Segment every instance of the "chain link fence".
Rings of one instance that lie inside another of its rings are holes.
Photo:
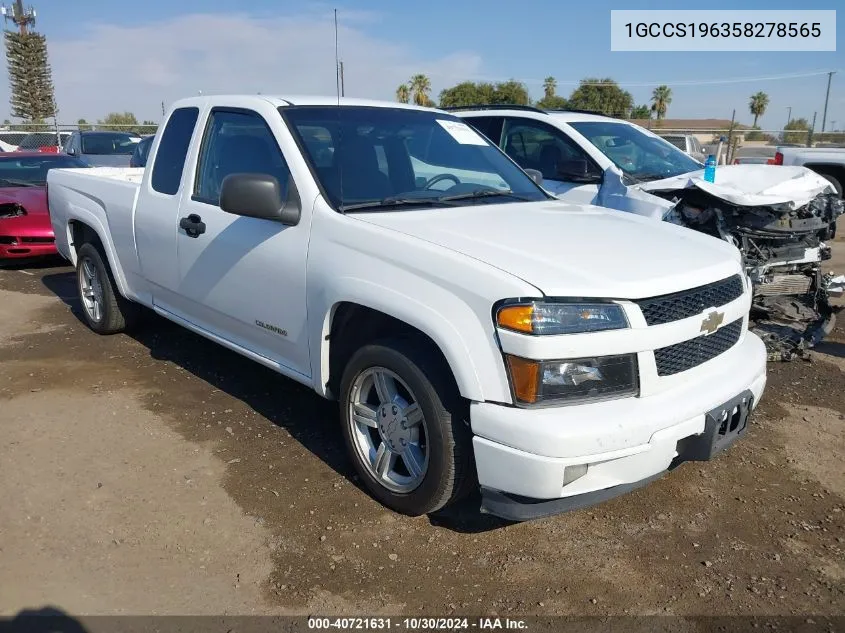
[[[115,131],[126,132],[142,137],[148,135],[155,134],[158,126],[147,122],[137,124],[35,124],[13,124],[0,126],[0,151],[13,151],[22,145],[24,149],[38,149],[46,147],[62,148],[73,131]]]

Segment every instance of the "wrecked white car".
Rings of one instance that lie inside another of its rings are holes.
[[[843,201],[825,179],[803,167],[774,167],[766,165],[738,165],[718,168],[715,184],[705,181],[701,171],[679,177],[643,183],[640,189],[664,198],[673,205],[664,215],[663,219],[703,231],[736,244],[743,253],[747,271],[755,286],[751,314],[755,330],[767,345],[770,360],[788,360],[803,356],[833,328],[835,320],[834,310],[829,301],[829,295],[841,293],[841,280],[822,273],[821,262],[831,257],[831,250],[824,242],[835,235],[837,217],[843,213]]]
[[[679,224],[734,243],[743,253],[747,271],[756,288],[750,316],[753,330],[765,340],[770,360],[789,360],[803,356],[834,327],[835,317],[828,296],[842,292],[843,278],[823,275],[820,264],[831,255],[825,241],[834,237],[837,217],[843,213],[843,201],[829,181],[806,168],[765,165],[718,166],[714,184],[703,180],[703,165],[657,135],[629,122],[587,113],[508,106],[467,108],[454,112],[502,147],[521,167],[541,174],[543,187],[563,200],[598,205]]]

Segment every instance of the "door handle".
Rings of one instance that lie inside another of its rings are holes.
[[[195,214],[191,214],[186,217],[181,218],[179,226],[185,231],[188,237],[196,238],[201,234],[205,233],[206,229],[206,226],[199,215]]]

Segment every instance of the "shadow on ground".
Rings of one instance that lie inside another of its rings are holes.
[[[276,426],[284,428],[295,440],[339,474],[367,494],[349,461],[340,431],[337,404],[321,398],[313,390],[281,376],[275,372],[163,318],[146,309],[142,322],[127,335],[148,349],[151,357],[157,360],[169,362],[189,372],[212,387],[242,402]],[[479,533],[497,529],[511,523],[479,513],[480,495],[474,494],[451,507],[429,516],[430,524],[460,533]],[[60,298],[84,325],[82,310],[75,293],[75,278],[72,272],[45,275],[42,279],[44,286]]]
[[[13,618],[0,622],[0,629],[5,633],[89,633],[79,620],[71,616],[60,609],[53,607],[44,607],[39,609],[24,609],[17,613]]]
[[[814,347],[814,350],[817,354],[831,356],[841,358],[845,358],[845,343],[834,341],[823,341]]]
[[[7,270],[40,270],[66,266],[70,266],[69,262],[61,257],[57,255],[56,256],[42,257],[35,259],[28,259],[24,258],[5,261],[0,264],[0,269]]]

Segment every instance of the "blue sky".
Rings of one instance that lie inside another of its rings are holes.
[[[654,84],[667,83],[675,93],[668,116],[678,118],[729,118],[734,107],[741,122],[750,122],[748,96],[761,89],[770,95],[770,107],[760,124],[775,129],[785,124],[789,105],[793,116],[811,118],[816,111],[820,127],[827,76],[823,75],[790,79],[703,85],[672,85],[679,81],[732,79],[838,70],[832,84],[827,120],[845,129],[845,50],[826,53],[646,53],[610,52],[610,10],[639,8],[629,2],[489,1],[485,3],[430,0],[424,3],[380,0],[334,3],[284,3],[277,0],[254,0],[235,11],[235,3],[216,0],[148,0],[142,4],[108,0],[32,0],[38,12],[37,29],[47,35],[62,122],[100,118],[110,111],[133,111],[140,118],[158,118],[162,103],[198,92],[334,93],[332,9],[337,8],[341,24],[340,49],[345,62],[347,95],[390,99],[397,84],[416,71],[429,73],[435,93],[463,79],[522,79],[535,97],[540,95],[542,78],[551,74],[559,80],[558,93],[566,97],[579,79],[588,76],[613,77],[633,93],[637,103],[646,103]],[[795,2],[763,1],[692,3],[642,2],[640,8],[795,9]],[[8,82],[4,76],[0,88],[0,115],[8,109]],[[818,1],[810,9],[836,9],[842,2]],[[837,16],[837,32],[843,33],[843,10]]]

